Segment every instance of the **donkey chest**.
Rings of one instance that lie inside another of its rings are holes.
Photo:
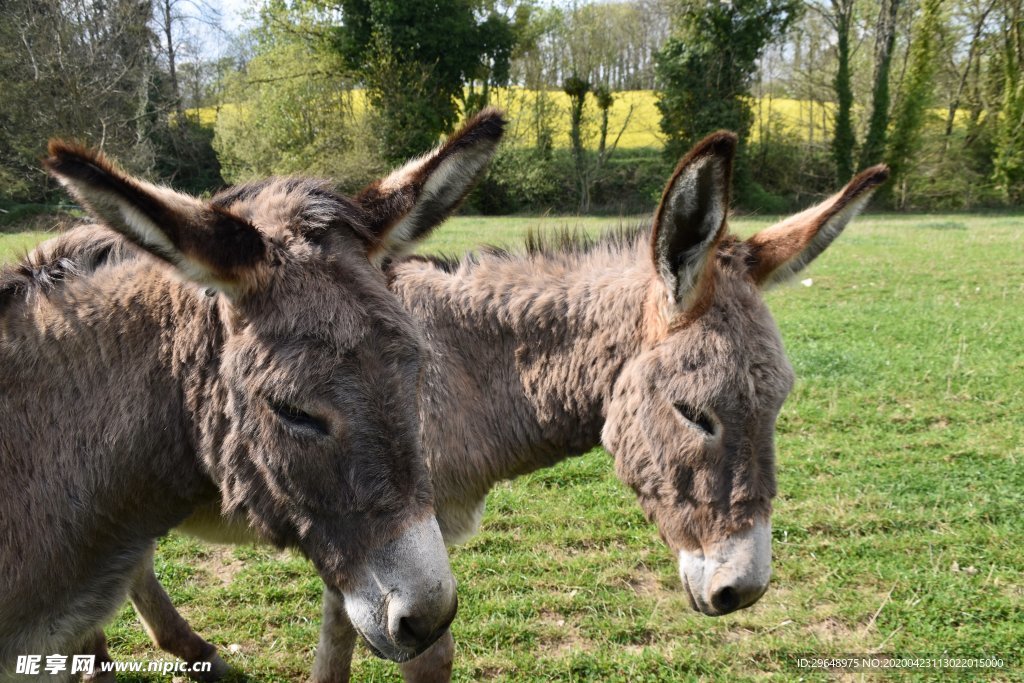
[[[177,529],[183,532],[209,542],[215,543],[239,545],[260,543],[261,539],[251,528],[246,519],[242,517],[234,517],[222,515],[219,501],[198,507]]]
[[[479,531],[485,508],[486,496],[474,501],[445,502],[437,506],[436,511],[439,526],[446,546],[452,546],[461,544],[467,541]]]

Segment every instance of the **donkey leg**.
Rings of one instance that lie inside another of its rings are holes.
[[[116,677],[113,671],[102,672],[103,663],[113,663],[107,648],[106,638],[102,628],[97,628],[88,638],[82,648],[82,653],[86,655],[93,655],[95,659],[92,673],[83,674],[81,678],[82,683],[114,683]]]
[[[210,663],[209,671],[189,673],[194,680],[206,682],[218,681],[230,671],[230,667],[219,657],[215,647],[196,634],[184,618],[179,614],[153,571],[153,553],[155,548],[151,547],[138,566],[129,593],[130,600],[150,638],[157,647],[184,660],[194,667],[197,663]]]
[[[402,675],[405,683],[449,683],[452,674],[455,644],[451,631],[447,630],[432,646],[415,658],[400,665]]]
[[[325,586],[323,593],[323,618],[321,626],[319,642],[315,658],[312,677],[313,683],[349,683],[351,672],[351,662],[357,634],[349,619],[345,610],[343,596],[330,590]]]

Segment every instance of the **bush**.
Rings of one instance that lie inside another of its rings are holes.
[[[154,175],[171,185],[176,189],[194,194],[199,194],[212,192],[225,184],[221,174],[221,166],[212,145],[214,133],[211,128],[202,126],[196,121],[187,118],[182,121],[158,128],[153,132],[152,141],[155,151],[152,171]]]
[[[486,214],[500,214],[530,212],[573,213],[578,204],[571,151],[566,149],[549,150],[545,153],[535,149],[502,146],[495,158],[488,175],[469,199],[467,208]],[[666,162],[659,149],[631,149],[628,156],[612,157],[592,187],[592,213],[618,214],[641,213],[652,210],[656,206],[673,166]]]
[[[488,215],[535,211],[569,212],[574,205],[575,195],[572,178],[571,158],[567,152],[544,154],[530,148],[516,148],[506,145],[500,147],[491,165],[489,173],[469,198],[468,207]]]

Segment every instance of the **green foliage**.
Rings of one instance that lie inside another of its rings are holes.
[[[830,154],[820,146],[810,147],[799,134],[786,126],[779,116],[775,114],[760,128],[760,138],[748,145],[747,160],[751,181],[743,198],[742,208],[754,212],[770,214],[779,214],[795,210],[815,198],[826,196],[835,191],[836,187],[833,177],[834,163]]]
[[[267,9],[257,41],[256,53],[243,69],[229,76],[225,85],[225,98],[230,104],[223,106],[218,113],[213,144],[227,180],[234,182],[275,174],[302,173],[336,177],[344,187],[351,189],[375,177],[384,166],[363,105],[353,103],[360,93],[352,91],[339,56],[316,32],[326,28],[313,17],[281,9],[282,15]]]
[[[507,83],[510,60],[516,36],[509,19],[492,10],[480,21],[478,11],[485,9],[478,0],[453,0],[442,4],[432,0],[340,0],[345,22],[336,29],[336,47],[345,64],[363,80],[370,93],[370,100],[380,118],[383,154],[389,161],[401,161],[433,145],[441,134],[451,130],[458,118],[458,103],[464,99],[464,85],[479,79],[487,86]],[[477,109],[486,103],[486,95],[478,94],[466,109]]]
[[[834,83],[836,98],[835,118],[832,145],[832,153],[835,166],[836,182],[840,184],[847,182],[853,175],[853,157],[856,140],[853,126],[852,109],[854,96],[852,87],[850,67],[851,51],[850,43],[853,14],[853,0],[845,0],[845,2],[834,2],[837,40],[837,48],[838,63]]]
[[[884,158],[890,111],[890,84],[893,49],[895,43],[897,15],[902,0],[882,0],[879,16],[876,26],[874,76],[872,84],[871,112],[868,118],[868,128],[860,154],[860,166],[864,168],[880,162]]]
[[[783,33],[793,20],[801,5],[795,0],[736,0],[732,2],[695,1],[678,3],[679,13],[675,32],[656,55],[656,70],[661,86],[658,105],[661,116],[661,130],[667,136],[666,155],[677,159],[694,143],[708,133],[724,128],[737,132],[743,142],[747,137],[754,119],[748,99],[758,60],[768,42]]]
[[[921,15],[915,26],[910,49],[908,70],[894,117],[893,126],[889,141],[887,160],[892,170],[892,178],[886,192],[896,194],[897,206],[904,207],[907,202],[906,182],[908,173],[913,166],[922,141],[922,132],[934,95],[933,81],[937,65],[940,61],[939,48],[940,32],[942,28],[942,0],[922,0]]]
[[[995,182],[1006,201],[1017,204],[1024,202],[1024,10],[1019,2],[1006,3],[1007,29],[1004,36],[1003,63],[1004,76],[1002,105],[1000,112],[997,137],[997,153],[994,158]]]
[[[151,140],[155,150],[153,174],[172,185],[177,189],[195,194],[212,191],[224,185],[225,181],[221,174],[221,165],[213,146],[214,130],[184,116],[181,120],[155,128]]]
[[[0,196],[31,201],[47,200],[54,189],[38,166],[49,137],[66,137],[102,147],[134,172],[145,173],[151,171],[154,152],[148,140],[152,118],[147,114],[160,105],[161,95],[155,83],[148,4],[132,0],[88,1],[68,3],[57,0],[4,0],[0,25],[0,83],[4,90],[0,102]]]
[[[492,163],[489,172],[469,198],[470,206],[485,214],[503,214],[530,211],[543,211],[557,206],[564,211],[575,205],[575,192],[572,159],[564,150],[554,150],[539,151],[535,149],[501,146]]]
[[[469,207],[485,214],[572,212],[578,208],[575,162],[571,151],[565,149],[549,150],[543,153],[535,149],[503,146],[495,157],[489,173],[468,200]],[[590,212],[618,214],[651,211],[656,205],[673,165],[656,149],[635,149],[609,159],[599,176],[593,179],[590,191]]]

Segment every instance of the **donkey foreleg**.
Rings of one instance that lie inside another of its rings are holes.
[[[405,683],[448,683],[451,679],[455,646],[451,631],[447,630],[436,642],[420,655],[413,659],[400,665],[400,669]]]
[[[196,634],[185,619],[179,614],[153,571],[153,546],[139,563],[130,588],[129,596],[143,626],[153,642],[157,647],[188,662],[192,671],[188,675],[195,680],[206,682],[218,681],[229,672],[230,668],[218,654],[215,647]],[[209,671],[194,671],[198,663],[210,663]]]
[[[315,658],[312,677],[313,683],[349,683],[351,672],[351,662],[357,634],[345,610],[343,597],[325,587],[323,594],[323,618],[320,631],[320,636]]]
[[[107,647],[105,635],[102,628],[97,628],[87,640],[82,649],[82,654],[94,656],[93,669],[91,673],[83,674],[81,678],[82,683],[113,683],[116,679],[114,671],[103,671],[104,665],[112,663]]]

